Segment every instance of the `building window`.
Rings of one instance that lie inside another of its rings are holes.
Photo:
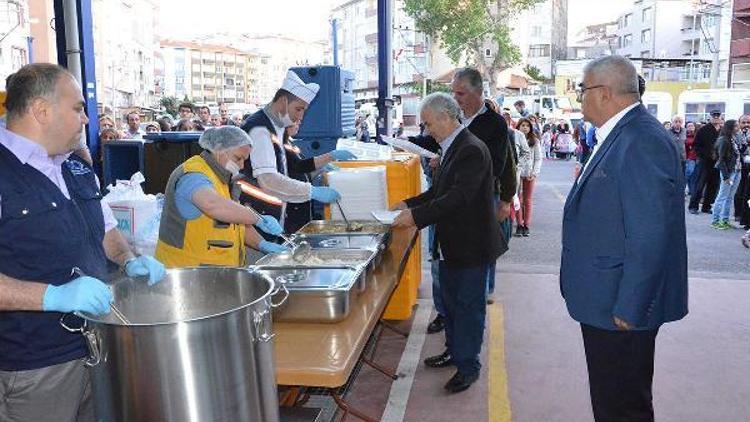
[[[484,50],[484,54],[485,58],[489,58],[492,57],[491,50],[492,49],[487,48]]]
[[[632,19],[632,14],[627,14],[624,16],[623,23],[623,27],[627,27],[630,26]]]
[[[641,58],[650,58],[651,56],[651,52],[648,50],[646,50],[641,52]]]
[[[651,29],[646,29],[641,32],[641,43],[650,43],[651,41]]]
[[[531,36],[534,37],[541,37],[542,35],[542,27],[537,25],[536,25],[532,27]]]
[[[645,22],[649,22],[652,20],[653,12],[653,8],[651,7],[647,7],[642,10],[642,20],[645,24]]]
[[[529,48],[529,58],[538,57],[550,57],[550,45],[546,44],[540,44],[538,45],[531,45]]]
[[[632,44],[632,34],[627,34],[622,37],[622,48],[626,48],[631,46]]]
[[[12,47],[11,52],[11,60],[12,68],[14,71],[19,69],[28,63],[28,56],[25,49],[14,47]]]

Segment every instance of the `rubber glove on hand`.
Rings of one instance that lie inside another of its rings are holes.
[[[154,258],[150,256],[142,255],[127,263],[125,269],[126,274],[130,277],[149,276],[148,286],[150,286],[155,284],[162,280],[166,274],[166,270],[164,265]]]
[[[83,312],[94,315],[104,315],[110,313],[110,305],[113,300],[113,296],[110,288],[101,281],[95,278],[87,276],[83,276],[75,279],[65,284],[59,286],[49,285],[45,291],[43,298],[42,310],[49,312],[61,312],[65,313],[74,312]]]
[[[341,199],[341,195],[335,190],[331,188],[327,187],[323,187],[313,186],[311,189],[311,198],[320,202],[328,204],[335,202]]]
[[[292,250],[289,247],[264,240],[260,242],[259,247],[260,251],[267,254],[271,254],[284,252]]]
[[[332,172],[340,170],[341,169],[337,166],[333,164],[329,163],[330,164],[326,164],[322,169],[323,172]]]
[[[280,224],[278,220],[272,216],[268,215],[262,215],[259,221],[254,225],[264,232],[272,235],[277,236],[282,233],[283,233],[283,229]]]
[[[344,161],[355,160],[358,158],[354,154],[348,151],[344,150],[334,150],[329,153],[335,161]]]

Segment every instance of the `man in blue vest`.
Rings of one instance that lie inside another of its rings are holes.
[[[164,267],[152,257],[135,256],[118,230],[110,209],[102,201],[95,174],[90,164],[70,152],[78,149],[83,128],[87,121],[81,87],[64,68],[50,64],[26,65],[6,80],[7,128],[0,128],[0,421],[94,421],[89,375],[82,361],[89,353],[81,334],[66,331],[60,324],[63,318],[68,326],[79,326],[84,322],[72,312],[100,315],[109,313],[112,294],[108,286],[101,281],[107,277],[107,259],[122,266],[129,276],[149,276],[149,283],[158,282],[165,274]],[[87,277],[71,274],[74,267],[79,268]]]

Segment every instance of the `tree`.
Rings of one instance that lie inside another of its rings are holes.
[[[527,65],[524,69],[524,70],[528,76],[535,80],[543,83],[547,82],[547,78],[545,78],[540,69],[536,67],[531,65]]]
[[[404,11],[415,20],[417,29],[439,40],[449,57],[457,66],[463,57],[468,65],[476,67],[490,84],[493,95],[496,88],[496,75],[499,70],[518,63],[521,57],[519,50],[512,42],[509,21],[519,13],[544,0],[404,0]],[[492,59],[485,59],[485,48],[490,48]]]
[[[179,103],[176,97],[162,97],[160,100],[160,106],[164,108],[166,112],[172,116],[178,116],[178,107]]]

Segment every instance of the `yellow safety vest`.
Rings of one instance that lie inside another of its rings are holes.
[[[155,257],[168,268],[177,268],[201,266],[215,266],[236,267],[245,266],[246,248],[244,243],[245,235],[245,226],[241,224],[230,224],[217,221],[203,213],[198,219],[188,220],[181,219],[178,224],[185,224],[182,246],[168,244],[167,239],[175,236],[169,236],[165,232],[165,217],[171,218],[167,215],[163,215]],[[220,196],[227,199],[231,199],[229,186],[217,176],[202,156],[193,156],[173,172],[168,182],[165,212],[170,203],[174,204],[174,190],[178,179],[185,173],[201,173],[209,179]],[[179,213],[171,213],[173,219]]]

